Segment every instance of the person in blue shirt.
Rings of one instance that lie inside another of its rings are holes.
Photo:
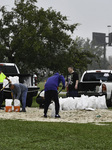
[[[51,102],[52,99],[55,103],[55,118],[60,118],[59,111],[59,106],[58,91],[58,87],[61,82],[62,82],[63,86],[63,90],[65,87],[65,80],[63,76],[61,75],[58,74],[60,73],[55,73],[54,75],[48,78],[46,83],[45,86],[45,100],[44,113],[44,117],[47,118],[47,114],[48,108]]]
[[[26,108],[25,110],[26,105],[26,101],[28,89],[24,84],[19,83],[17,84],[10,84],[9,87],[10,87],[13,99],[17,99],[21,101],[22,101],[22,112],[26,112]]]

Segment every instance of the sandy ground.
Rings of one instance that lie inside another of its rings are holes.
[[[108,109],[97,109],[93,111],[81,110],[62,111],[60,111],[61,118],[60,119],[56,119],[52,117],[51,116],[51,110],[48,111],[48,118],[44,118],[42,117],[43,115],[43,109],[35,108],[26,108],[27,112],[23,113],[25,112],[13,112],[15,111],[9,112],[5,112],[5,110],[0,110],[0,119],[15,119],[31,121],[36,121],[53,122],[62,122],[79,123],[94,123],[98,124],[100,122],[112,122],[112,110]]]

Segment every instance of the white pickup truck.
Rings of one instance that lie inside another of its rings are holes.
[[[104,95],[106,96],[107,106],[111,106],[112,102],[112,70],[87,70],[89,71],[85,71],[82,76],[80,81],[79,84],[78,91],[79,89],[79,95],[83,95],[82,94],[90,96],[100,96]]]
[[[28,87],[28,91],[26,103],[27,106],[31,107],[32,103],[32,101],[33,97],[37,95],[38,91],[39,88],[38,88],[36,84],[37,84],[35,81],[35,76],[32,74],[33,75],[29,74],[21,74],[19,71],[18,66],[17,68],[16,64],[12,63],[0,63],[0,70],[2,70],[2,71],[6,76],[10,78],[11,77],[18,77],[18,83],[20,83],[24,84]],[[3,97],[4,101],[6,99],[10,99],[11,97],[11,92],[9,88],[7,86],[3,91]]]

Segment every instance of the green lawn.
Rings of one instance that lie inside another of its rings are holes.
[[[60,123],[54,122],[56,123],[50,122],[51,123],[45,122],[35,122],[16,120],[0,120],[0,150],[111,150],[112,148],[112,123],[107,123],[107,125],[97,125],[89,123],[90,124],[64,123]],[[36,102],[36,97],[34,97],[32,107],[36,107],[38,106]]]
[[[82,124],[62,123],[56,123],[36,122],[23,121],[15,120],[0,120],[0,126],[1,124],[0,131],[0,150],[88,150],[111,150],[112,148],[112,123],[109,123],[109,125],[102,125],[100,126],[92,124]]]
[[[36,97],[37,96],[33,97],[33,99],[31,107],[39,107],[39,103],[38,105],[36,101]]]
[[[39,82],[41,83],[37,84],[37,87],[41,88],[38,90],[40,91],[44,89],[45,82]]]

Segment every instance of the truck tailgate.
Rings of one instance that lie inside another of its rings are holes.
[[[85,82],[87,81],[83,82],[79,82],[78,86],[78,90],[81,91],[95,91],[97,86],[101,86],[101,83],[99,82],[93,82],[95,81],[91,82]]]
[[[96,96],[100,96],[105,94],[101,92],[99,92],[99,88],[101,85],[102,84],[98,81],[99,82],[91,81],[93,82],[88,82],[84,81],[86,82],[79,82],[78,89],[78,91],[79,95],[84,94],[84,95],[93,96],[93,95]]]

